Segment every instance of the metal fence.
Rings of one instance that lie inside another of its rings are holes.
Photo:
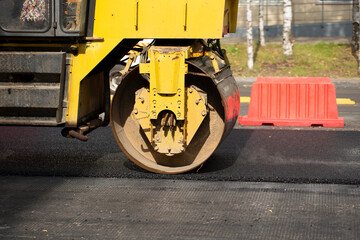
[[[346,0],[293,0],[293,13],[292,30],[295,37],[303,36],[312,37],[347,37],[351,36],[352,30],[352,1]],[[283,16],[283,1],[271,0],[264,0],[264,12],[265,36],[272,36],[270,37],[280,36],[282,32]],[[245,30],[246,26],[246,1],[242,0],[239,4],[238,17],[238,26],[237,33],[232,35],[240,37],[246,36]],[[257,35],[257,31],[259,7],[259,1],[252,1],[252,7],[253,17],[254,35]]]

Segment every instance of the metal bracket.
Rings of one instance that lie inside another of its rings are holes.
[[[173,112],[175,115],[177,120],[185,120],[185,75],[188,71],[187,65],[184,60],[189,57],[190,47],[158,47],[152,46],[149,51],[150,63],[140,63],[140,73],[150,73],[150,119],[157,119],[160,112],[167,110]]]

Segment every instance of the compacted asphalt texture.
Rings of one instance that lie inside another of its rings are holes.
[[[360,239],[360,207],[359,203],[360,191],[359,186],[351,185],[317,184],[257,183],[234,181],[203,181],[148,179],[102,178],[33,177],[0,177],[0,239],[143,239],[303,239]]]
[[[277,127],[268,126],[256,127],[237,126],[204,165],[188,173],[176,175],[161,175],[147,172],[130,162],[117,146],[110,127],[102,127],[90,133],[88,142],[62,138],[60,132],[62,128],[10,126],[0,126],[0,239],[205,239],[360,239],[360,132],[359,87],[340,83],[337,87],[338,97],[351,98],[356,104],[339,106],[339,115],[345,117],[346,127],[341,129]],[[240,85],[240,91],[243,96],[250,96],[250,87],[245,83]],[[245,115],[249,104],[241,104],[241,115]]]
[[[1,136],[0,145],[2,153],[0,157],[0,170],[2,174],[57,176],[115,177],[130,178],[164,179],[213,180],[224,180],[269,181],[274,182],[333,183],[360,184],[360,131],[287,130],[256,129],[234,129],[213,155],[202,167],[191,172],[177,175],[162,175],[150,173],[136,166],[120,151],[113,137],[110,127],[100,128],[91,133],[89,141],[84,143],[74,139],[66,139],[60,136],[59,129],[53,128],[11,127],[1,127]]]

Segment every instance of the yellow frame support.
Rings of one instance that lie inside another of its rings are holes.
[[[185,76],[188,70],[184,60],[189,57],[190,47],[151,47],[149,51],[150,63],[146,63],[140,64],[140,73],[150,73],[150,119],[157,119],[160,112],[164,110],[168,110],[173,112],[178,120],[185,120]]]

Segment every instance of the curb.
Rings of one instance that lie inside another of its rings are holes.
[[[352,87],[360,87],[360,78],[356,79],[356,78],[347,79],[339,78],[331,78],[331,82],[335,84],[335,86]],[[257,78],[258,77],[244,77],[234,76],[235,80],[236,80],[237,84],[246,84],[244,85],[255,83]]]

